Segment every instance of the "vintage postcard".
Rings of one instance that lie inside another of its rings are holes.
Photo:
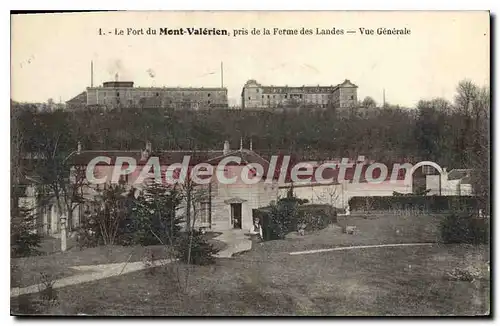
[[[491,315],[490,232],[490,14],[486,11],[274,11],[198,11],[16,13],[11,15],[11,289],[11,315],[162,316],[485,316]]]

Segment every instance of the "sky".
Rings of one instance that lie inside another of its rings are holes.
[[[239,105],[242,87],[247,80],[254,79],[264,85],[336,85],[348,79],[358,86],[358,99],[370,96],[381,104],[384,90],[387,103],[413,107],[421,99],[440,97],[453,100],[458,81],[468,79],[481,86],[489,86],[490,74],[490,21],[488,12],[424,12],[290,12],[116,12],[13,15],[11,23],[11,98],[16,101],[29,102],[44,102],[51,98],[56,102],[69,100],[90,86],[90,61],[94,67],[94,86],[116,79],[134,81],[136,86],[177,87],[217,87],[221,85],[221,61],[224,68],[224,86],[228,88],[229,104]],[[228,29],[230,36],[114,35],[114,29],[133,29],[188,28],[192,27]],[[344,35],[250,35],[253,28],[262,32],[262,28],[295,29],[339,29],[344,30]],[[410,35],[377,35],[377,28],[411,29]],[[360,28],[373,29],[376,35],[361,35]],[[249,35],[234,36],[233,30],[246,29]],[[355,30],[355,34],[347,34],[346,30]],[[99,35],[100,28],[107,35]]]

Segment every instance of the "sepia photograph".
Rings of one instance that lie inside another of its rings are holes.
[[[488,11],[93,11],[85,12],[11,13],[10,168],[10,315],[21,316],[270,316],[405,317],[491,316],[491,178],[490,61],[491,17]]]

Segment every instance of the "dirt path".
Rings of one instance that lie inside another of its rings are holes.
[[[303,251],[291,252],[288,254],[293,255],[298,255],[318,253],[322,252],[339,251],[355,249],[381,248],[382,247],[393,247],[416,246],[429,246],[436,245],[436,243],[402,243],[398,244],[389,244],[373,245],[351,246],[344,247],[340,247],[325,249],[320,249]]]
[[[70,268],[83,272],[80,274],[74,275],[56,280],[53,286],[55,288],[59,288],[71,285],[79,284],[116,276],[141,270],[153,267],[161,266],[170,263],[172,260],[165,259],[163,260],[155,260],[154,263],[146,265],[142,262],[117,263],[107,264],[93,265],[75,266]],[[46,287],[42,284],[37,284],[26,287],[18,288],[11,288],[11,297],[16,297],[21,295],[35,293],[39,292]]]

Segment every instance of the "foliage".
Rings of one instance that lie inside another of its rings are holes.
[[[176,216],[176,211],[181,199],[178,189],[153,182],[146,186],[143,194],[136,200],[132,203],[130,219],[126,221],[124,235],[129,235],[127,239],[131,244],[151,245],[158,244],[172,244],[179,233],[181,229],[182,218]]]
[[[447,277],[449,280],[458,281],[463,281],[472,282],[480,277],[481,273],[481,271],[477,268],[475,268],[472,266],[466,269],[454,268],[451,272],[447,272]]]
[[[199,231],[193,229],[189,232],[182,233],[175,243],[175,247],[177,252],[176,258],[188,264],[201,265],[207,265],[212,264],[216,261],[214,255],[219,251],[211,244],[207,240],[205,236]]]
[[[31,256],[40,254],[39,250],[41,242],[41,237],[34,228],[36,216],[32,215],[30,211],[25,209],[20,209],[18,216],[11,217],[11,257],[13,258]]]
[[[489,242],[489,220],[486,218],[478,218],[468,214],[461,214],[453,213],[455,214],[448,215],[441,225],[441,234],[442,240],[446,243],[456,243],[479,244],[484,244]]]
[[[260,218],[262,222],[264,240],[284,239],[287,233],[292,231],[296,231],[300,218],[298,208],[304,201],[301,199],[289,195],[286,197],[281,199],[276,203],[272,203],[271,205],[261,212],[262,214]]]
[[[305,223],[305,230],[310,231],[316,230],[320,230],[325,228],[332,223],[337,223],[337,213],[335,208],[329,205],[303,205],[298,207],[299,223]]]
[[[268,226],[271,232],[269,232],[271,239],[284,239],[286,234],[292,231],[296,228],[298,219],[297,204],[293,202],[289,201],[282,201],[277,204],[271,205],[271,209],[269,213],[269,222]]]
[[[85,149],[138,149],[143,147],[146,138],[158,148],[179,150],[218,149],[227,139],[234,149],[242,136],[245,140],[252,136],[253,146],[257,152],[266,158],[272,155],[293,155],[295,161],[320,160],[347,157],[354,158],[361,153],[372,160],[391,165],[396,160],[404,159],[408,162],[433,161],[446,168],[472,168],[471,182],[474,192],[486,212],[490,212],[490,91],[465,80],[458,84],[454,102],[438,98],[427,101],[420,101],[414,109],[386,105],[368,114],[362,114],[355,108],[347,112],[330,108],[321,111],[304,109],[298,111],[212,110],[189,111],[153,110],[145,107],[120,111],[97,112],[88,107],[74,112],[37,112],[32,105],[11,102],[11,123],[13,127],[13,145],[12,166],[18,169],[21,156],[28,153],[40,154],[41,160],[35,160],[35,171],[44,185],[46,197],[56,197],[58,206],[65,206],[70,218],[72,210],[81,202],[79,183],[70,183],[67,156],[76,149],[79,140]]]
[[[66,213],[67,225],[71,226],[73,212],[76,207],[83,202],[83,195],[82,190],[86,182],[84,167],[71,167],[71,156],[76,154],[78,136],[72,128],[73,126],[69,123],[67,114],[61,111],[54,112],[26,113],[22,114],[18,125],[24,134],[23,152],[32,154],[34,158],[31,162],[30,172],[37,180],[38,185],[37,194],[42,203],[48,203],[53,199],[55,200],[60,220]]]
[[[198,265],[209,265],[215,263],[215,259],[214,255],[220,251],[207,241],[206,236],[199,231],[192,228],[191,232],[184,232],[177,239],[175,246],[177,253],[176,258],[180,259],[183,263]]]
[[[446,212],[458,210],[463,210],[478,211],[478,201],[477,197],[471,196],[424,196],[410,194],[412,195],[396,196],[380,196],[370,197],[356,196],[349,199],[349,206],[352,211],[381,211],[404,210],[419,210],[425,212]]]
[[[46,273],[42,272],[40,275],[39,291],[40,297],[43,303],[47,305],[51,305],[56,304],[58,299],[58,295],[57,291],[54,287],[56,281],[53,276],[50,275]]]
[[[377,106],[377,104],[373,98],[368,96],[364,98],[361,104],[363,107],[368,108],[372,108]]]
[[[71,138],[64,141],[63,153],[76,148],[76,140],[81,140],[84,149],[138,149],[144,147],[144,139],[149,139],[157,148],[167,149],[192,150],[195,143],[198,149],[218,149],[228,139],[233,148],[238,145],[241,137],[253,139],[253,146],[263,155],[296,153],[298,160],[308,160],[355,157],[361,153],[371,159],[382,162],[405,158],[413,161],[430,160],[451,168],[466,168],[477,159],[476,152],[484,153],[489,146],[489,92],[463,80],[457,89],[457,98],[454,104],[442,99],[420,102],[415,110],[387,105],[368,115],[348,114],[329,109],[322,111],[304,109],[296,112],[239,110],[173,111],[142,109],[128,109],[121,112],[105,112],[101,115],[83,108],[72,113],[60,112],[39,113],[28,110],[17,118],[25,139],[23,147],[30,152],[39,147],[40,139],[47,135],[54,139],[51,130],[58,126],[62,126],[61,130],[71,130]],[[65,123],[49,122],[52,118]],[[482,160],[487,157],[482,154],[478,157]],[[48,149],[54,148],[51,140]]]
[[[98,215],[94,214],[90,214],[90,212],[85,212],[86,216],[80,221],[80,225],[77,231],[77,237],[78,245],[80,249],[88,248],[97,247],[101,241],[100,228],[99,224],[96,219]]]
[[[122,185],[118,184],[107,184],[101,189],[97,189],[98,193],[92,202],[95,210],[88,215],[82,225],[80,234],[90,237],[90,242],[95,241],[91,238],[96,237],[98,242],[107,245],[115,245],[119,237],[120,226],[128,214],[126,191]]]

